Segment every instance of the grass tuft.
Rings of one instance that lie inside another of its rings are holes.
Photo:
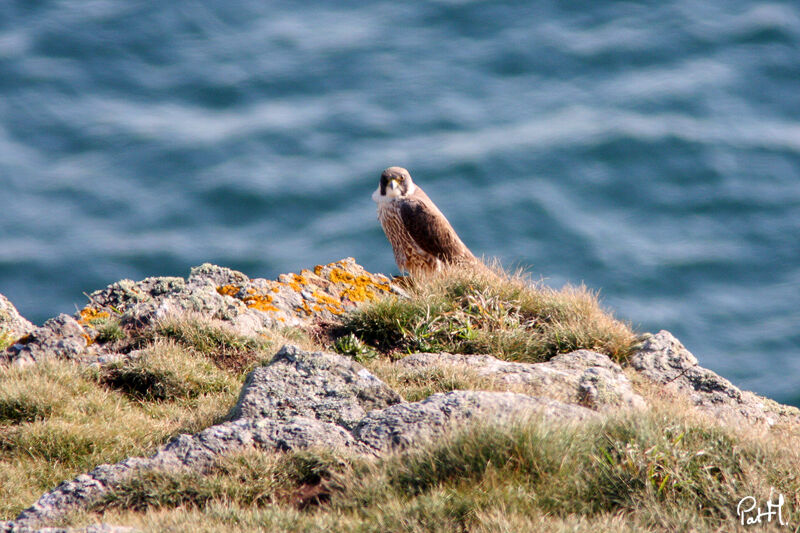
[[[292,331],[276,332],[274,338],[244,337],[221,325],[189,317],[159,322],[143,330],[123,330],[114,319],[94,323],[104,340],[122,353],[138,350],[117,362],[98,369],[67,361],[46,361],[24,368],[0,367],[0,520],[12,518],[42,494],[64,480],[90,470],[101,463],[115,462],[131,456],[147,455],[179,432],[194,433],[222,420],[234,405],[247,371],[255,365],[269,359],[275,346],[291,336],[303,341],[303,335]]]
[[[201,395],[223,392],[227,394],[236,394],[240,385],[239,380],[217,367],[211,358],[180,346],[174,341],[160,340],[133,356],[111,364],[104,368],[99,373],[101,382],[124,392],[133,398],[155,401],[195,398]]]
[[[530,362],[545,361],[558,354],[584,348],[604,353],[617,360],[624,360],[630,353],[635,337],[629,326],[615,319],[599,305],[597,295],[583,286],[577,287],[567,286],[559,290],[533,283],[522,274],[508,275],[499,270],[495,272],[453,268],[416,282],[409,289],[409,298],[391,296],[365,306],[344,317],[343,335],[350,334],[384,352],[429,352],[444,351],[467,354],[488,353],[507,360]]]

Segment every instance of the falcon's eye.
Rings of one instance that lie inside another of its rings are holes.
[[[404,175],[403,177],[402,175],[398,177],[398,181],[403,182],[404,180]]]

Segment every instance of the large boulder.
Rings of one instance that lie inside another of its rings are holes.
[[[19,365],[24,365],[52,358],[71,359],[78,359],[85,355],[90,339],[81,325],[73,318],[66,314],[62,314],[54,318],[50,319],[41,327],[37,328],[8,348],[5,353],[0,353],[0,362],[9,362]]]
[[[403,398],[359,364],[347,357],[330,353],[304,351],[295,346],[287,345],[278,352],[268,366],[257,368],[249,374],[231,418],[235,420],[241,418],[258,419],[267,418],[280,420],[298,416],[315,418],[351,429],[371,410],[383,408],[401,402]]]
[[[420,402],[398,404],[385,409],[372,411],[357,425],[353,432],[356,438],[374,449],[382,451],[400,448],[406,448],[432,441],[454,428],[461,427],[468,423],[479,422],[502,423],[537,415],[552,420],[581,420],[597,417],[596,413],[583,407],[567,404],[553,400],[508,392],[466,391],[453,391],[448,393],[437,393]]]
[[[772,425],[780,421],[800,421],[800,410],[737,388],[731,382],[708,369],[701,367],[696,357],[683,346],[670,332],[663,330],[656,334],[645,334],[631,360],[632,366],[644,376],[668,390],[688,397],[697,408],[717,418],[724,419],[737,418]]]
[[[415,353],[400,360],[395,364],[409,371],[425,371],[433,367],[461,367],[492,383],[494,387],[498,385],[527,394],[549,398],[569,403],[575,403],[595,409],[603,409],[621,407],[644,407],[644,400],[635,392],[620,366],[612,361],[608,356],[587,350],[580,350],[565,354],[561,354],[544,363],[521,363],[504,361],[488,355],[462,355],[446,353]]]

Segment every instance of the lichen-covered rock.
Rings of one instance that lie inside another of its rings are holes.
[[[93,321],[97,316],[115,314],[120,316],[123,323],[147,323],[154,319],[180,315],[189,312],[208,318],[228,321],[242,334],[256,334],[264,329],[279,326],[305,326],[316,320],[331,320],[364,302],[373,300],[383,293],[401,294],[402,290],[384,276],[367,272],[350,257],[337,262],[316,266],[313,271],[304,270],[299,274],[281,274],[277,280],[251,279],[244,274],[227,268],[206,264],[193,268],[188,279],[176,278],[148,278],[139,282],[122,280],[90,295],[91,302],[80,314],[82,321]]]
[[[36,328],[33,324],[21,316],[14,306],[4,295],[0,294],[0,349],[17,339],[29,333]]]
[[[741,390],[722,377],[712,371],[700,366],[696,357],[685,348],[670,332],[661,330],[658,334],[646,334],[631,360],[632,366],[646,377],[672,391],[687,395],[696,407],[718,418],[737,417],[769,425],[784,420],[800,420],[800,410],[758,396],[751,392]]]
[[[461,355],[446,353],[419,353],[410,355],[395,363],[403,368],[420,370],[436,366],[454,366],[466,368],[477,375],[500,383],[513,389],[521,385],[525,393],[570,403],[576,403],[595,409],[618,407],[644,407],[644,400],[635,392],[620,366],[612,361],[608,356],[587,350],[580,350],[566,354],[561,354],[544,363],[520,363],[504,361],[488,355]]]
[[[62,314],[49,320],[41,327],[37,328],[8,348],[5,353],[0,354],[0,362],[9,362],[19,365],[24,365],[48,359],[60,358],[65,359],[78,359],[85,355],[89,343],[89,339],[81,325],[73,318],[65,314]]]
[[[357,425],[353,432],[356,438],[377,450],[404,448],[433,440],[455,427],[460,427],[467,423],[483,421],[497,423],[539,415],[549,419],[580,420],[596,417],[595,412],[580,406],[567,404],[553,400],[508,392],[466,391],[454,391],[435,394],[420,402],[398,404],[385,409],[372,411]]]
[[[360,365],[347,357],[331,353],[304,351],[288,344],[280,350],[268,366],[257,368],[249,374],[237,404],[232,412],[231,419],[248,418],[254,419],[265,418],[284,419],[295,416],[311,417],[337,424],[350,429],[369,411],[386,407],[403,401],[398,394]]]

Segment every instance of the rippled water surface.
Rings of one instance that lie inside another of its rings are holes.
[[[35,323],[85,304],[84,294],[121,278],[187,274],[191,266],[210,261],[265,278],[353,255],[371,271],[396,272],[389,246],[378,225],[370,195],[384,166],[406,165],[475,253],[499,257],[507,265],[525,266],[552,285],[583,282],[600,291],[605,303],[642,330],[670,329],[707,365],[741,386],[800,405],[800,5],[790,1],[765,3],[730,0],[625,3],[609,2],[270,2],[241,0],[149,2],[8,0],[0,4],[0,289]]]

